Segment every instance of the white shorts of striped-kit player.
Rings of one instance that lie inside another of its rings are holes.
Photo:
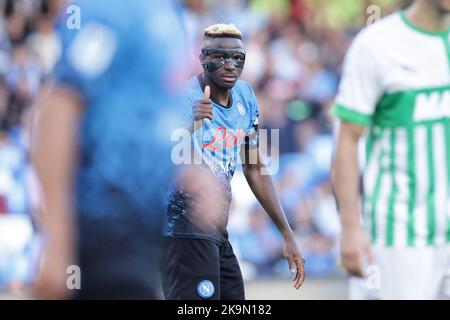
[[[390,299],[403,300],[416,299],[421,300],[444,299],[450,299],[450,245],[443,246],[424,247],[416,248],[412,247],[406,248],[380,247],[373,247],[372,250],[374,261],[374,266],[367,268],[368,273],[366,278],[351,278],[349,284],[349,298],[358,300],[375,299],[392,300]]]

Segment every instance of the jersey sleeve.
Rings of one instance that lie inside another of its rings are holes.
[[[117,51],[119,43],[116,31],[108,21],[103,21],[100,17],[98,6],[87,2],[86,0],[78,0],[76,3],[83,8],[82,25],[81,29],[69,29],[62,21],[58,28],[58,32],[62,45],[62,54],[54,69],[52,80],[56,86],[60,86],[67,87],[74,90],[82,96],[86,98],[93,89],[98,84],[98,80],[109,70]]]
[[[377,58],[373,43],[370,40],[367,33],[362,32],[356,37],[349,50],[345,58],[342,77],[337,96],[335,106],[331,109],[333,114],[342,120],[359,124],[363,126],[367,126],[371,124],[374,115],[376,111],[376,106],[384,91],[380,75],[382,70],[382,67]]]

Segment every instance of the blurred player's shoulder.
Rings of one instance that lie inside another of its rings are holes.
[[[201,87],[197,76],[195,76],[186,81],[185,86],[186,89],[189,90],[200,90],[201,92]]]
[[[197,76],[195,76],[188,80],[187,80],[184,86],[184,94],[189,100],[194,101],[202,98],[203,96],[202,88],[199,81]]]
[[[401,43],[405,37],[405,33],[408,29],[403,22],[400,12],[395,12],[364,28],[357,34],[352,43],[352,50],[357,51],[363,51],[367,54],[381,52],[386,49],[390,49],[397,44]]]

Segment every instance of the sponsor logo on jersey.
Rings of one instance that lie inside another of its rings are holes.
[[[421,93],[416,96],[414,111],[413,117],[415,121],[425,121],[436,120],[444,118],[450,118],[450,89],[442,92]]]
[[[239,128],[237,131],[230,129],[228,129],[224,126],[222,126],[217,128],[213,137],[212,140],[208,143],[203,144],[203,148],[208,149],[215,151],[219,151],[224,148],[228,149],[236,146],[242,143],[246,135],[245,131]]]

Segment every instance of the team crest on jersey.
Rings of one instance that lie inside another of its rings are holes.
[[[237,107],[238,111],[241,116],[245,116],[246,112],[244,105],[240,102],[238,102]]]
[[[214,294],[215,290],[214,286],[212,282],[208,280],[204,280],[200,282],[197,287],[197,292],[199,295],[201,297],[205,299],[211,298]]]

